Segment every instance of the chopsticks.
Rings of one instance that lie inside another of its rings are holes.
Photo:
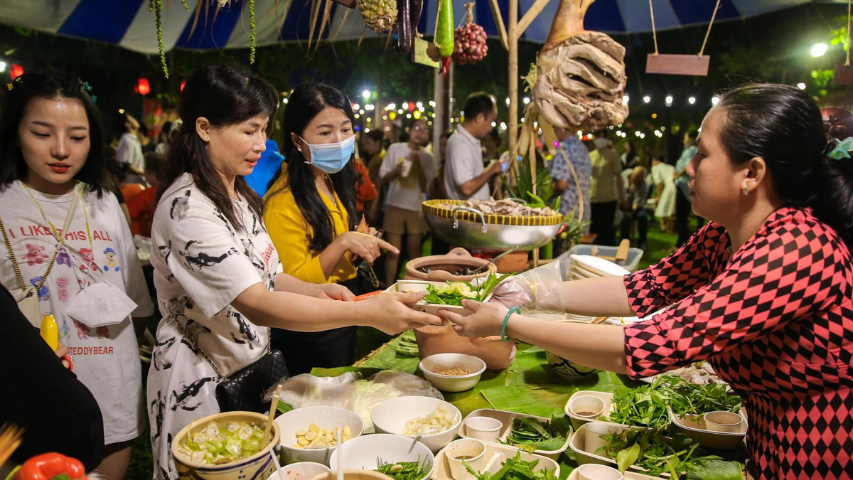
[[[265,428],[264,435],[262,440],[261,445],[267,446],[269,443],[269,438],[274,420],[274,418],[282,387],[279,383],[276,389],[275,394],[272,399],[267,423]]]
[[[2,432],[0,432],[0,466],[2,466],[20,445],[22,441],[23,429],[14,424],[10,423],[5,426]]]
[[[369,298],[384,292],[382,290],[378,290],[373,292],[372,292],[354,297],[353,301],[361,301]]]

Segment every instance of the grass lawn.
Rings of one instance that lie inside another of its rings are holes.
[[[148,429],[134,441],[131,462],[127,476],[127,480],[150,480],[152,476],[152,470],[153,462]],[[669,253],[676,241],[675,235],[665,233],[660,231],[655,222],[651,222],[647,238],[646,249],[639,265],[640,270],[658,261]],[[356,358],[361,358],[391,339],[392,337],[372,328],[359,328],[358,333],[358,338],[356,350]],[[148,365],[143,363],[143,378],[147,378]],[[427,243],[425,247],[425,253],[429,251]],[[147,384],[143,381],[143,387]]]

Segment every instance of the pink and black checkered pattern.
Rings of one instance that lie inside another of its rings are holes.
[[[809,210],[782,208],[770,216],[758,233],[734,254],[729,262],[729,237],[720,225],[711,223],[695,234],[687,244],[657,265],[624,277],[631,307],[641,316],[668,307],[653,318],[625,327],[628,373],[637,379],[707,359],[718,373],[743,399],[751,420],[747,440],[752,461],[761,479],[853,479],[853,327],[853,261],[846,245],[831,228],[817,220]]]

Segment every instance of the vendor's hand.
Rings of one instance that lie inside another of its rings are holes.
[[[365,260],[370,266],[381,254],[381,249],[389,250],[395,254],[399,254],[399,250],[392,245],[371,235],[354,232],[347,232],[339,237],[343,247],[348,251]]]
[[[355,295],[347,288],[341,285],[331,283],[319,285],[315,296],[318,298],[345,301],[353,301]]]
[[[466,317],[446,310],[439,311],[438,314],[452,323],[457,334],[464,337],[481,337],[500,336],[503,321],[506,316],[508,309],[499,303],[495,302],[482,303],[470,300],[463,300],[462,304],[463,308],[475,312]]]
[[[410,293],[382,293],[357,303],[358,307],[366,309],[364,316],[369,319],[369,325],[387,334],[397,334],[414,328],[418,328],[429,325],[440,325],[445,324],[440,317],[422,312],[417,312],[406,305],[417,303],[425,297],[426,292],[414,292]]]
[[[410,161],[414,164],[418,164],[419,163],[421,159],[421,155],[416,151],[412,151],[409,156],[408,159]]]
[[[517,281],[515,276],[505,280],[495,287],[492,292],[491,302],[497,302],[508,308],[519,306],[519,307],[531,305],[533,301],[530,289],[530,284],[526,281]]]

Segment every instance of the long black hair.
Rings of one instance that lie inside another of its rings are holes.
[[[158,192],[158,199],[179,176],[190,172],[196,185],[237,230],[244,229],[226,189],[207,152],[205,143],[198,134],[195,126],[198,118],[205,117],[214,128],[234,125],[260,115],[274,116],[279,101],[271,86],[263,79],[239,68],[219,65],[209,65],[194,72],[187,81],[180,97],[179,112],[183,125],[178,136],[169,147],[162,183]],[[263,201],[248,185],[242,175],[235,178],[235,191],[249,202],[250,207],[258,217],[262,217]]]
[[[287,182],[283,187],[271,193],[269,198],[287,189],[291,191],[303,217],[311,228],[312,232],[309,248],[314,251],[324,250],[335,239],[335,229],[331,214],[323,202],[315,184],[311,166],[305,163],[305,157],[297,149],[293,142],[291,132],[303,138],[304,131],[311,120],[327,107],[339,109],[355,124],[355,120],[350,100],[340,91],[330,86],[316,83],[307,83],[296,88],[290,96],[284,112],[284,139],[281,151],[286,159],[273,179],[271,185],[280,177],[284,169],[287,169]],[[357,221],[355,208],[356,198],[354,165],[352,157],[343,170],[330,176],[335,191],[347,212],[349,219],[348,230],[354,229]]]
[[[746,162],[755,157],[765,159],[775,192],[787,207],[812,207],[815,216],[838,232],[848,246],[853,246],[853,159],[834,159],[827,155],[836,145],[835,140],[827,137],[820,109],[810,96],[798,88],[776,84],[752,84],[737,88],[723,95],[717,107],[724,109],[726,116],[720,134],[721,141],[731,160],[737,164]]]
[[[89,124],[90,146],[86,162],[74,178],[86,184],[89,191],[96,193],[99,199],[112,188],[112,182],[107,173],[105,156],[103,131],[100,122],[100,114],[90,95],[88,86],[77,77],[66,73],[55,71],[38,72],[33,70],[17,78],[11,83],[12,89],[7,92],[5,104],[0,119],[0,184],[4,188],[16,180],[25,180],[29,171],[18,143],[18,129],[28,103],[35,98],[55,99],[64,98],[79,100],[83,105]]]

